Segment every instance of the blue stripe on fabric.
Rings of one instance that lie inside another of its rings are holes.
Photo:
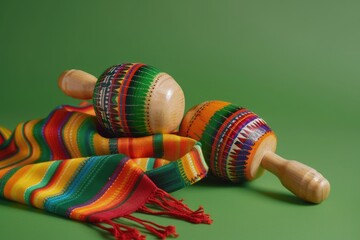
[[[51,212],[54,212],[56,207],[58,203],[63,201],[71,197],[71,196],[78,188],[81,184],[84,179],[89,173],[97,161],[95,160],[99,157],[91,157],[87,159],[86,158],[84,165],[80,166],[81,168],[71,181],[70,185],[68,187],[64,193],[60,195],[52,197],[47,199],[44,205],[45,209],[46,209]]]

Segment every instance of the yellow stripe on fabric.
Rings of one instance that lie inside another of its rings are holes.
[[[174,135],[167,134],[163,135],[163,146],[164,154],[163,158],[173,161],[178,159],[182,156],[180,156],[181,144],[181,138],[175,135]]]
[[[0,169],[0,179],[7,173],[12,169],[11,166],[10,168],[6,168]]]
[[[56,179],[51,179],[56,181],[49,186],[49,185],[42,190],[36,192],[36,193],[33,198],[34,199],[33,204],[36,207],[43,209],[46,199],[61,194],[65,191],[66,191],[67,186],[70,184],[71,180],[77,172],[79,167],[87,158],[77,158],[79,159],[66,160],[61,164],[66,164],[62,167],[64,167],[58,176],[56,176]]]
[[[80,126],[88,117],[86,114],[77,113],[72,115],[71,116],[68,121],[65,125],[63,131],[63,132],[68,133],[63,135],[64,139],[64,142],[68,151],[69,151],[71,157],[75,158],[77,157],[81,157],[81,152],[77,143],[77,133]]]
[[[12,175],[7,182],[4,187],[3,193],[5,198],[10,199],[12,199],[12,190],[18,183],[27,172],[31,170],[32,166],[33,165],[29,165],[21,168]]]
[[[182,159],[181,157],[181,161],[185,170],[185,173],[188,180],[190,180],[194,178],[198,173],[196,168],[194,164],[193,163],[193,157],[191,153],[191,151],[188,155],[187,153]]]
[[[32,153],[30,157],[29,157],[31,161],[27,161],[23,163],[25,164],[28,164],[33,162],[40,158],[41,152],[40,146],[34,137],[33,132],[34,126],[40,122],[42,120],[33,120],[28,123],[24,131],[27,138],[28,139],[32,149]]]
[[[24,200],[25,192],[29,187],[30,187],[38,183],[42,178],[45,174],[51,164],[33,164],[28,170],[28,171],[23,173],[23,174],[20,179],[19,177],[14,184],[10,187],[9,195],[10,199],[20,202],[25,204],[25,198]]]
[[[208,170],[208,165],[207,165],[205,160],[203,156],[202,147],[200,145],[196,144],[194,147],[196,150],[196,152],[198,155],[199,156],[196,161],[198,164],[197,166],[202,169],[203,167],[207,172]]]
[[[164,153],[162,157],[162,158],[167,160],[169,161],[173,161],[177,160],[183,156],[191,150],[196,143],[196,140],[189,138],[185,137],[181,137],[177,135],[173,134],[164,134],[162,135],[163,141],[163,149]]]
[[[0,127],[0,132],[6,141],[9,137],[10,137],[12,132],[8,129],[4,127]]]
[[[120,172],[117,177],[112,184],[100,198],[88,205],[73,209],[73,210],[70,214],[70,218],[80,220],[84,220],[85,217],[97,212],[100,212],[104,210],[110,209],[117,205],[125,199],[133,189],[135,183],[138,178],[142,173],[141,169],[137,168],[136,163],[131,161],[127,161]]]
[[[101,155],[108,155],[110,154],[109,141],[111,141],[107,138],[102,137],[100,134],[96,133],[95,132],[93,140],[94,142],[94,147],[96,154],[96,155],[100,156]]]
[[[145,172],[146,171],[147,171],[149,167],[148,168],[149,158],[134,158],[130,160],[137,164],[140,169]]]
[[[26,157],[22,159],[22,161],[16,164],[12,165],[12,167],[23,166],[36,162],[40,157],[41,153],[41,151],[40,147],[38,143],[35,139],[33,133],[34,126],[42,120],[31,120],[33,121],[29,121],[25,126],[23,132],[25,136],[26,139],[28,139],[29,155]],[[31,150],[31,155],[30,153]]]
[[[168,160],[159,158],[133,158],[130,160],[137,164],[140,169],[145,172],[153,169],[161,167],[170,163]]]
[[[25,127],[26,123],[20,123],[16,128],[14,134],[14,140],[17,145],[17,148],[20,149],[16,154],[10,157],[5,160],[0,161],[0,169],[5,168],[11,165],[11,167],[13,163],[19,162],[30,155],[30,148],[29,144],[26,139],[23,135],[23,128]]]

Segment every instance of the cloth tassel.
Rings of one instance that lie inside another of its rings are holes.
[[[142,225],[150,232],[162,239],[166,239],[167,236],[177,237],[178,235],[174,226],[163,226],[150,221],[140,219],[130,215],[128,216],[123,217],[138,223]]]
[[[93,223],[98,227],[109,232],[111,234],[118,240],[145,240],[146,236],[141,234],[136,228],[133,228],[120,223],[118,223],[112,220],[104,220],[98,223]],[[139,224],[143,226],[147,230],[154,235],[162,239],[165,239],[170,236],[173,237],[177,237],[178,235],[174,226],[163,226],[150,221],[145,220],[129,215],[122,217],[129,220],[130,220]],[[105,225],[110,225],[110,227],[103,226]]]
[[[204,213],[203,207],[200,206],[196,211],[191,210],[188,206],[183,203],[182,200],[178,200],[174,198],[170,195],[161,189],[157,189],[152,196],[148,199],[147,204],[141,207],[138,211],[139,212],[145,213],[153,215],[162,215],[171,216],[180,219],[182,219],[189,222],[198,224],[202,223],[207,224],[211,224],[212,220],[208,214]]]
[[[203,223],[207,224],[211,224],[212,222],[209,215],[205,213],[202,207],[200,207],[195,211],[192,210],[180,200],[174,198],[166,192],[160,189],[156,189],[151,195],[145,205],[140,208],[136,212],[154,215],[158,215],[169,216],[187,221],[193,223],[199,224]],[[94,223],[98,227],[109,232],[118,240],[142,240],[146,239],[146,236],[141,234],[136,228],[127,226],[123,224],[116,222],[112,219],[99,219],[98,222]],[[177,237],[178,235],[174,226],[163,226],[150,221],[129,215],[119,217],[132,221],[141,225],[148,231],[154,235],[162,239],[166,239],[168,237]],[[110,225],[110,227],[104,226],[106,225]]]
[[[94,225],[102,229],[107,231],[115,237],[115,239],[120,240],[145,240],[146,238],[145,236],[140,233],[137,229],[133,228],[130,227],[123,224],[118,223],[111,220],[104,220],[98,223],[94,223]],[[103,225],[105,224],[109,225],[112,227],[107,227]]]

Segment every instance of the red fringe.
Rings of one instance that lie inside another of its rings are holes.
[[[202,207],[200,207],[195,211],[190,210],[181,200],[176,199],[161,189],[156,189],[149,198],[145,205],[136,211],[139,212],[154,215],[162,215],[169,216],[188,221],[192,223],[201,224],[199,223],[211,224],[212,222],[209,215],[205,213]],[[137,229],[115,222],[110,219],[100,219],[95,225],[102,229],[107,231],[113,235],[118,240],[144,240],[146,237],[140,233]],[[162,239],[166,239],[168,237],[177,237],[178,235],[174,226],[164,226],[156,224],[156,223],[138,218],[131,215],[124,215],[123,218],[130,220],[143,226],[146,230]],[[103,226],[105,225],[110,225],[110,227]]]
[[[182,202],[184,200],[178,200],[174,198],[166,192],[160,189],[157,189],[152,196],[148,199],[147,203],[149,206],[144,205],[137,211],[140,212],[145,213],[153,215],[164,215],[171,216],[176,218],[185,220],[193,223],[200,224],[200,223],[211,224],[212,222],[209,215],[205,213],[203,207],[201,206],[195,211],[189,209],[187,205]],[[151,207],[156,209],[151,209]]]
[[[123,217],[138,223],[142,225],[150,232],[162,239],[166,239],[166,237],[170,236],[177,237],[178,235],[174,226],[165,226],[159,225],[153,222],[145,220],[140,219],[130,215],[126,216]]]
[[[111,220],[104,220],[98,223],[94,223],[96,226],[111,233],[117,240],[145,240],[146,238],[145,236],[140,233],[137,229],[129,227],[123,224],[118,223]],[[106,227],[102,224],[107,224],[111,226],[112,227]]]

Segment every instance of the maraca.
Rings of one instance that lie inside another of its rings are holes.
[[[276,175],[285,187],[299,197],[307,201],[315,203],[319,203],[328,197],[330,190],[330,184],[322,175],[315,170],[299,162],[286,160],[274,153],[276,148],[276,136],[264,120],[252,112],[244,108],[238,107],[228,102],[216,101],[209,101],[198,105],[189,110],[182,121],[179,132],[180,135],[194,138],[202,143],[205,159],[209,161],[212,172],[217,177],[234,182],[240,182],[252,180],[260,176],[265,168]]]
[[[78,99],[93,99],[93,103],[96,115],[99,123],[105,131],[105,134],[110,137],[129,136],[140,136],[151,135],[157,133],[169,133],[177,129],[183,116],[185,103],[184,96],[182,89],[172,77],[166,73],[162,72],[155,68],[145,64],[135,63],[123,63],[125,64],[116,65],[106,69],[99,79],[88,73],[78,70],[71,70],[63,72],[58,80],[58,85],[65,94]]]

